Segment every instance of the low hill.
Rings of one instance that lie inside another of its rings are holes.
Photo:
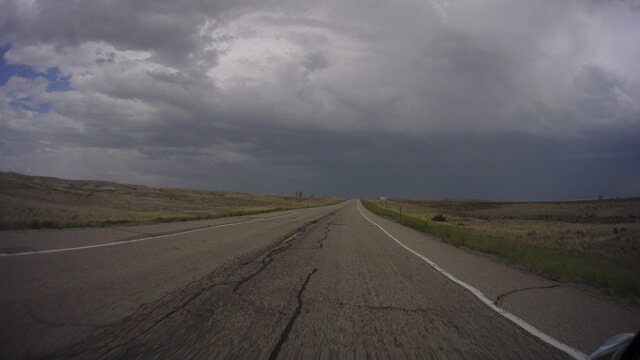
[[[0,228],[6,229],[21,228],[95,226],[102,226],[112,224],[130,224],[210,218],[233,214],[242,214],[264,212],[280,209],[291,209],[312,206],[322,206],[341,201],[335,198],[298,198],[286,196],[274,196],[224,191],[212,191],[166,188],[154,188],[141,185],[128,185],[107,181],[85,180],[70,180],[51,177],[31,176],[10,172],[0,172]]]

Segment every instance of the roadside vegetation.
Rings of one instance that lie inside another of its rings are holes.
[[[417,204],[410,200],[391,200],[384,205],[373,201],[362,201],[365,207],[376,214],[387,217],[416,230],[434,235],[453,245],[497,256],[509,262],[516,264],[550,279],[585,284],[621,295],[636,298],[640,293],[640,240],[637,236],[640,230],[633,214],[625,223],[609,224],[598,224],[596,219],[592,219],[587,223],[564,223],[551,216],[543,217],[543,220],[517,220],[518,215],[524,213],[511,210],[509,219],[499,219],[485,214],[485,218],[472,218],[473,212],[468,210],[462,217],[459,212],[442,213],[448,204],[435,202]],[[567,226],[577,238],[584,240],[580,245],[567,241]],[[611,238],[615,240],[617,247],[603,245]],[[610,230],[604,235],[597,231],[603,226]],[[544,205],[553,209],[554,205]],[[613,221],[608,218],[604,221]]]
[[[112,182],[67,180],[58,178],[29,176],[13,173],[0,173],[0,230],[93,227],[151,224],[211,219],[233,216],[252,215],[269,212],[330,205],[343,200],[335,198],[318,197],[273,196],[224,191],[212,191],[181,189],[153,188],[140,185],[126,185]]]
[[[252,215],[280,211],[296,209],[297,208],[284,209],[286,208],[272,208],[270,209],[229,211],[202,215],[157,217],[150,219],[128,220],[130,219],[112,220],[98,220],[76,221],[65,221],[41,220],[6,222],[0,221],[0,230],[48,229],[61,229],[70,228],[93,227],[126,226],[154,224],[162,223],[181,222],[213,219],[226,217],[230,217]]]

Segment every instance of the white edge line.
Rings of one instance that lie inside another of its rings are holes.
[[[389,237],[405,249],[417,256],[451,280],[469,291],[484,303],[499,314],[503,316],[533,335],[550,345],[566,353],[576,359],[581,360],[587,359],[587,355],[574,348],[569,346],[550,336],[513,314],[497,305],[486,296],[478,289],[458,279],[454,276],[423,255],[415,251],[404,244],[388,232],[381,226],[366,216],[361,209],[358,200],[357,207],[362,216],[385,233]]]
[[[0,253],[0,257],[22,256],[31,255],[52,253],[72,251],[96,248],[114,246],[149,240],[163,238],[211,229],[231,226],[256,222],[294,215],[309,210],[301,210],[292,213],[269,217],[235,222],[209,226],[200,228],[167,234],[122,241],[118,241],[109,243],[67,248],[45,250],[21,252],[19,253]]]

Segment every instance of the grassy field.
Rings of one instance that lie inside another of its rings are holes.
[[[383,204],[378,201],[365,202],[366,207],[379,214],[393,218],[415,229],[435,235],[452,244],[495,255],[551,279],[586,284],[624,295],[640,296],[640,199],[534,203],[500,203],[475,200],[422,200],[392,199]],[[442,222],[430,220],[438,214],[442,214],[447,220]],[[403,217],[398,216],[401,206]]]
[[[139,185],[127,185],[104,181],[67,180],[58,178],[29,176],[13,173],[0,173],[0,229],[58,228],[145,224],[174,221],[182,221],[261,213],[279,210],[321,206],[337,203],[341,199],[331,198],[307,198],[297,199],[292,196],[273,196],[221,191],[209,191],[178,189],[155,188]]]

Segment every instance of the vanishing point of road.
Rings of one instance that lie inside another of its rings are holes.
[[[368,212],[355,200],[331,206],[251,216],[182,223],[114,228],[0,232],[0,359],[102,359],[165,358],[186,359],[239,358],[309,358],[560,359],[582,358],[611,336],[623,332],[639,330],[640,314],[637,308],[626,307],[571,286],[542,279],[489,257],[451,246]]]

